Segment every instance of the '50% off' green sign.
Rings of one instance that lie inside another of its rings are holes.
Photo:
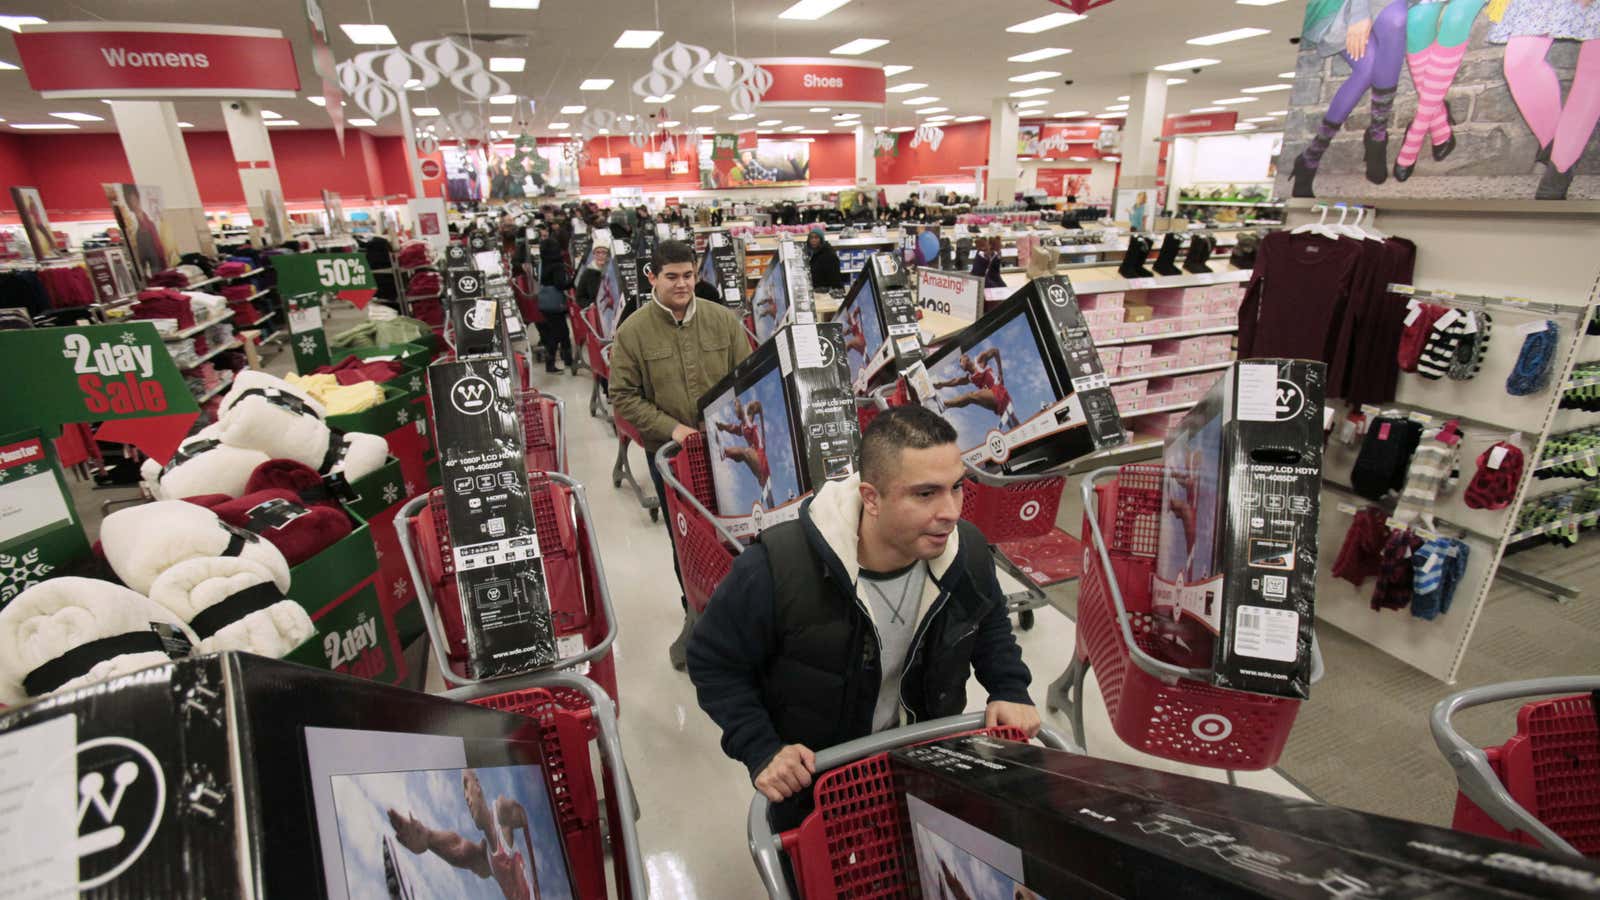
[[[359,308],[364,308],[376,293],[376,283],[364,255],[352,253],[311,253],[307,254],[288,254],[271,257],[272,263],[277,273],[280,295],[287,296],[309,293],[332,293],[355,304]]]

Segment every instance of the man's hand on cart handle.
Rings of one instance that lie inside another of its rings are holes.
[[[671,438],[681,446],[684,444],[691,435],[698,433],[697,429],[679,422],[673,429]]]
[[[998,701],[987,703],[985,714],[985,728],[992,728],[998,726],[1014,726],[1024,731],[1030,739],[1037,735],[1041,727],[1041,718],[1033,705]]]
[[[755,787],[773,803],[781,802],[810,786],[815,769],[815,754],[811,749],[799,744],[790,744],[781,749],[754,780]]]

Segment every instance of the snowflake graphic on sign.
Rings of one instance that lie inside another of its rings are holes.
[[[138,339],[136,335],[130,332],[123,332],[120,336],[121,342],[126,345],[131,345],[137,343]]]
[[[409,410],[401,409],[396,416],[396,420],[398,424],[403,426],[410,421],[410,415]]]
[[[25,475],[32,475],[37,474],[40,470],[39,466],[35,463],[29,463],[23,466],[23,471]]]
[[[385,502],[392,505],[399,497],[399,489],[397,485],[390,483],[385,485],[382,491],[382,495]]]
[[[317,342],[313,336],[307,335],[300,340],[299,345],[302,353],[309,355],[315,352],[317,347]]]
[[[400,578],[395,581],[392,587],[392,595],[397,597],[409,594],[410,582],[404,578]]]
[[[20,558],[7,554],[0,553],[0,603],[8,602],[23,591],[45,579],[54,567],[39,561],[39,548],[34,548],[24,553]]]
[[[421,389],[422,381],[420,376],[412,376],[409,383],[410,390],[417,391]]]

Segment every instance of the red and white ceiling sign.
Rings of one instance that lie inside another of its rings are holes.
[[[886,79],[880,64],[827,58],[769,58],[750,60],[772,75],[772,82],[759,101],[763,107],[806,107],[822,104],[838,107],[875,107],[884,105]]]
[[[301,85],[290,42],[274,29],[155,23],[78,22],[28,26],[14,38],[29,85],[47,98],[165,99],[187,97],[267,98],[294,97]]]

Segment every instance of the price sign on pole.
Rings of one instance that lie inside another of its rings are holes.
[[[352,253],[311,253],[307,254],[288,254],[271,257],[278,277],[278,287],[284,296],[305,293],[332,293],[355,304],[359,308],[364,308],[376,293],[376,283],[364,255]]]

